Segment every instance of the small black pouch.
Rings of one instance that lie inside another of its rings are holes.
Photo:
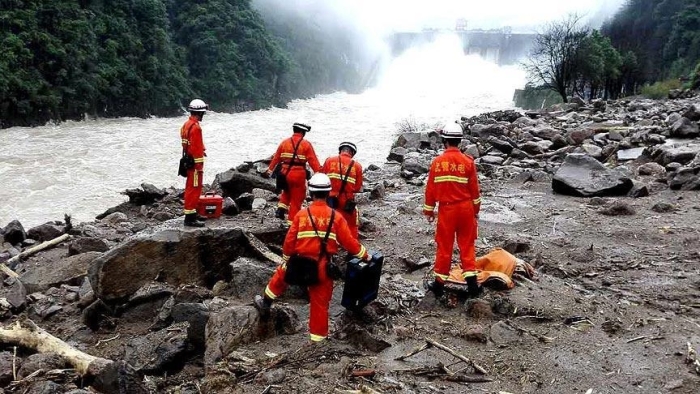
[[[335,280],[339,280],[343,278],[344,276],[342,271],[338,265],[337,265],[332,257],[330,257],[328,262],[326,266],[327,274],[328,278],[335,281]]]
[[[179,162],[178,175],[183,177],[187,177],[187,172],[195,166],[194,158],[191,156],[187,154],[183,154]]]
[[[285,282],[291,285],[304,286],[311,286],[316,284],[319,282],[318,269],[318,262],[314,259],[297,255],[292,255],[286,264]]]
[[[346,213],[351,213],[355,211],[357,204],[354,200],[350,200],[346,201],[343,207],[343,211],[348,212]]]
[[[288,191],[288,183],[286,177],[287,176],[281,172],[283,171],[276,171],[275,178],[275,185],[277,193],[279,193],[283,191]]]

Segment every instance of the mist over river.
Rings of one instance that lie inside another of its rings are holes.
[[[274,108],[235,114],[207,113],[202,124],[208,157],[205,166],[205,183],[211,183],[216,174],[248,160],[262,159],[273,153],[281,139],[290,136],[292,122],[308,122],[313,128],[306,138],[313,143],[320,160],[337,153],[337,144],[347,139],[358,144],[357,158],[363,165],[382,164],[397,133],[396,123],[406,119],[428,124],[441,123],[487,111],[512,108],[513,91],[525,85],[525,73],[516,66],[501,67],[476,56],[464,56],[459,38],[447,35],[430,44],[414,48],[387,62],[376,86],[360,94],[335,93],[292,102],[286,109]],[[101,119],[32,128],[16,127],[0,131],[0,227],[17,218],[28,228],[52,220],[62,220],[64,213],[71,214],[76,221],[89,221],[107,208],[127,200],[119,192],[146,182],[162,187],[184,187],[184,179],[177,176],[177,164],[181,152],[179,128],[187,118],[183,117],[141,119],[133,118]]]

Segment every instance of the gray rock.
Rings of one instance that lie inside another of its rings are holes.
[[[478,146],[474,144],[469,144],[471,145],[467,145],[464,149],[464,153],[470,156],[475,159],[480,157]]]
[[[625,202],[621,201],[616,201],[610,206],[602,209],[598,211],[600,213],[604,215],[611,216],[630,216],[635,214],[636,212],[632,206]]]
[[[566,133],[566,138],[568,143],[572,145],[579,145],[583,143],[587,139],[591,138],[595,133],[594,129],[588,128],[577,129],[571,130]]]
[[[178,227],[168,228],[149,234],[137,234],[127,241],[103,254],[92,262],[89,272],[90,281],[97,297],[107,301],[115,301],[129,296],[134,293],[142,286],[157,277],[166,282],[175,285],[188,284],[213,285],[217,280],[224,279],[230,274],[229,262],[244,253],[250,252],[247,240],[241,229],[219,228],[208,228],[188,229]]]
[[[128,221],[128,219],[127,215],[121,212],[113,212],[102,219],[102,222],[107,223],[112,225],[116,225],[116,224]]]
[[[187,350],[187,338],[185,334],[175,331],[162,330],[150,333],[143,336],[138,336],[127,343],[124,355],[124,360],[139,371],[145,374],[158,374],[173,370],[183,365],[186,361],[184,355]]]
[[[624,175],[618,170],[612,170],[607,168],[594,158],[586,155],[578,154],[571,154],[566,157],[564,162],[554,176],[552,180],[552,187],[555,193],[584,197],[626,195],[633,186],[632,180],[628,177]]]
[[[13,361],[14,357],[12,353],[8,351],[0,352],[0,387],[3,387],[10,383],[14,378],[13,373]],[[21,368],[22,361],[22,357],[17,357],[15,361],[15,368]]]
[[[639,148],[635,148],[619,150],[617,152],[617,157],[618,161],[624,161],[635,160],[641,156],[646,148],[640,147]]]
[[[132,189],[128,189],[123,193],[129,197],[129,202],[136,205],[149,205],[165,197],[168,193],[163,189],[158,188],[152,184],[146,183],[142,183],[140,188]]]
[[[371,191],[370,194],[370,199],[371,199],[375,200],[384,198],[384,197],[386,193],[386,188],[383,182],[378,182]]]
[[[487,156],[483,156],[478,159],[476,163],[481,163],[499,166],[499,165],[504,164],[503,163],[505,159],[503,157],[488,155]]]
[[[636,198],[640,198],[649,196],[650,192],[649,191],[649,187],[645,184],[641,182],[634,180],[633,181],[633,187],[628,193],[628,197]]]
[[[483,140],[486,140],[490,137],[499,137],[507,134],[507,128],[501,124],[496,123],[494,124],[475,124],[470,127],[470,134],[476,136]]]
[[[695,191],[700,190],[700,176],[695,176],[687,182],[681,186],[681,190],[688,191]]]
[[[27,293],[26,289],[22,282],[18,279],[11,279],[12,283],[8,286],[10,287],[5,291],[7,302],[12,306],[13,311],[18,312],[23,310],[25,306]]]
[[[66,365],[62,358],[58,354],[52,353],[37,353],[31,355],[24,359],[21,366],[17,373],[19,379],[23,378],[40,369],[46,370],[61,369],[66,367]]]
[[[676,207],[672,204],[667,202],[661,201],[652,206],[651,210],[658,213],[665,213],[672,212],[676,210]]]
[[[88,252],[105,252],[109,250],[109,246],[105,240],[99,238],[85,237],[74,239],[69,245],[68,250],[69,256],[71,256]]]
[[[673,162],[684,164],[691,162],[700,151],[700,143],[690,142],[686,142],[670,141],[665,144],[654,148],[650,156],[655,159],[655,161],[662,165],[666,165]]]
[[[177,216],[169,212],[161,211],[162,212],[157,212],[151,217],[155,220],[162,222],[173,219]],[[138,232],[140,230],[138,230],[134,232]]]
[[[62,386],[52,381],[46,380],[38,380],[30,383],[28,388],[22,394],[60,394],[64,393]]]
[[[602,150],[601,148],[593,144],[583,143],[580,148],[583,151],[581,152],[599,160],[602,159]]]
[[[239,206],[238,207],[241,211],[248,210],[252,210],[252,205],[255,198],[253,194],[248,192],[249,193],[244,193],[239,196],[235,199],[235,203]]]
[[[274,271],[273,267],[256,260],[242,257],[237,259],[231,264],[232,278],[230,283],[233,295],[242,299],[252,299],[254,295],[259,294],[266,286]]]
[[[519,149],[520,149],[525,152],[532,155],[538,155],[544,153],[544,151],[543,146],[536,142],[531,141],[523,144],[519,145]],[[548,141],[551,147],[552,143]]]
[[[670,133],[671,137],[690,138],[694,138],[700,135],[700,129],[697,123],[692,121],[687,118],[683,117],[673,124],[670,129]]]
[[[561,132],[552,128],[549,127],[539,128],[529,130],[531,134],[539,138],[552,141],[557,137],[561,137]]]
[[[380,171],[381,169],[380,167],[375,164],[370,164],[366,169],[367,173],[368,172]]]
[[[61,284],[80,285],[84,277],[86,276],[91,263],[102,254],[98,252],[87,252],[82,254],[64,258],[38,265],[31,266],[20,278],[29,293],[39,292],[44,291],[51,287],[60,287]]]
[[[263,189],[255,188],[252,191],[253,196],[257,199],[257,198],[261,198],[267,201],[271,201],[277,198],[277,194],[271,191]]]
[[[683,117],[695,122],[700,121],[700,109],[699,111],[697,105],[693,104],[686,111],[683,115]]]
[[[681,114],[674,112],[670,114],[669,114],[665,121],[668,126],[672,125],[679,121],[682,117]]]
[[[203,352],[205,344],[205,328],[210,316],[210,311],[204,304],[198,303],[181,303],[173,306],[171,313],[174,323],[188,322],[187,335],[188,341],[199,351]]]
[[[263,198],[255,198],[252,204],[252,210],[259,210],[264,209],[267,205],[267,201]]]
[[[21,223],[17,220],[12,220],[3,230],[3,237],[5,241],[13,245],[16,245],[21,243],[28,237]]]
[[[406,148],[402,147],[396,147],[392,149],[391,150],[387,158],[387,160],[391,161],[395,161],[401,163],[404,161],[404,158],[407,153],[408,152]]]
[[[696,177],[696,174],[694,170],[689,168],[682,168],[672,174],[670,179],[669,186],[672,190],[678,190],[684,188],[686,184],[693,182]]]
[[[491,137],[487,139],[487,142],[500,151],[506,154],[510,154],[513,150],[516,147],[508,141],[504,139],[500,139],[495,137]]]
[[[244,193],[252,193],[253,189],[256,188],[267,190],[274,192],[276,189],[274,180],[262,178],[260,176],[249,173],[244,173],[237,171],[234,168],[227,171],[216,175],[213,185],[216,189],[217,185],[223,192],[224,197],[228,196],[234,198],[234,199]]]
[[[439,134],[433,131],[428,132],[413,132],[403,133],[399,135],[392,146],[392,149],[398,147],[402,147],[408,150],[412,149],[416,150],[425,149],[435,149],[439,142]]]
[[[253,306],[237,306],[229,307],[211,315],[206,326],[206,348],[204,358],[205,366],[211,366],[225,357],[239,346],[270,338],[279,335],[286,335],[293,334],[301,330],[302,325],[294,310],[285,306],[273,305],[268,318],[262,321]]]
[[[430,164],[427,159],[420,157],[422,158],[406,158],[402,164],[402,170],[410,172],[414,174],[425,174],[429,172]]]
[[[648,176],[654,176],[658,177],[666,174],[666,169],[658,163],[651,162],[640,166],[637,170],[639,175]]]
[[[238,215],[241,211],[237,203],[230,197],[225,197],[223,201],[222,209],[222,213],[226,215],[233,216]],[[252,207],[252,202],[251,204],[251,209]]]
[[[27,237],[42,242],[51,240],[60,236],[64,233],[64,228],[53,223],[46,223],[32,228],[27,231]]]
[[[236,170],[242,173],[246,173],[250,171],[252,167],[250,162],[245,162],[240,164],[236,167]]]

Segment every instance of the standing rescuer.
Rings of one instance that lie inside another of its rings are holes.
[[[306,265],[314,279],[307,285],[310,301],[309,329],[311,342],[317,342],[326,339],[328,335],[328,311],[333,289],[333,279],[328,276],[328,265],[332,256],[337,253],[339,245],[346,249],[349,253],[364,260],[370,259],[366,248],[353,237],[344,218],[327,205],[326,200],[331,190],[331,181],[325,174],[319,173],[314,175],[309,182],[309,190],[313,201],[307,209],[301,211],[295,216],[286,236],[283,247],[283,258],[285,263],[279,266],[265,289],[264,296],[255,296],[254,305],[264,319],[267,316],[274,300],[286,291],[292,270],[299,271],[298,267],[302,261],[311,262]]]
[[[475,266],[475,242],[477,235],[478,216],[481,201],[476,168],[473,158],[459,151],[459,145],[463,137],[463,131],[461,125],[453,123],[444,127],[441,134],[446,150],[432,161],[425,191],[425,200],[423,211],[429,222],[433,222],[436,204],[439,206],[435,239],[437,246],[434,269],[434,282],[429,286],[437,298],[444,294],[444,282],[449,276],[454,242],[456,237],[460,253],[460,260],[464,278],[467,284],[470,298],[478,296],[480,291],[477,281],[477,272]]]
[[[293,136],[284,140],[280,143],[264,176],[268,177],[275,171],[278,178],[278,188],[282,190],[275,216],[283,220],[288,212],[287,224],[291,224],[292,220],[299,211],[306,196],[306,164],[308,164],[314,172],[320,171],[321,166],[311,143],[303,138],[312,127],[302,123],[293,123]]]
[[[209,106],[202,99],[193,99],[187,108],[191,115],[180,130],[181,139],[184,153],[192,158],[193,167],[187,169],[187,174],[184,195],[184,202],[185,226],[198,227],[205,226],[198,219],[196,208],[202,191],[204,159],[206,155],[205,150],[200,123]]]
[[[359,217],[354,198],[354,194],[362,191],[363,176],[362,167],[354,158],[357,152],[357,146],[350,142],[342,142],[339,146],[339,155],[327,159],[322,167],[321,172],[326,173],[331,180],[332,188],[328,202],[330,206],[338,211],[346,220],[353,236],[358,239],[359,233],[358,229],[359,223]]]

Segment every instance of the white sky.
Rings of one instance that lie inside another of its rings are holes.
[[[453,27],[457,18],[467,18],[469,28],[485,28],[511,26],[517,30],[534,29],[549,21],[556,20],[574,12],[594,20],[593,24],[599,24],[602,20],[602,15],[608,16],[618,9],[625,0],[469,0],[329,0],[323,3],[339,5],[344,8],[343,13],[352,14],[367,28],[375,31],[408,30],[419,30],[425,27]]]

